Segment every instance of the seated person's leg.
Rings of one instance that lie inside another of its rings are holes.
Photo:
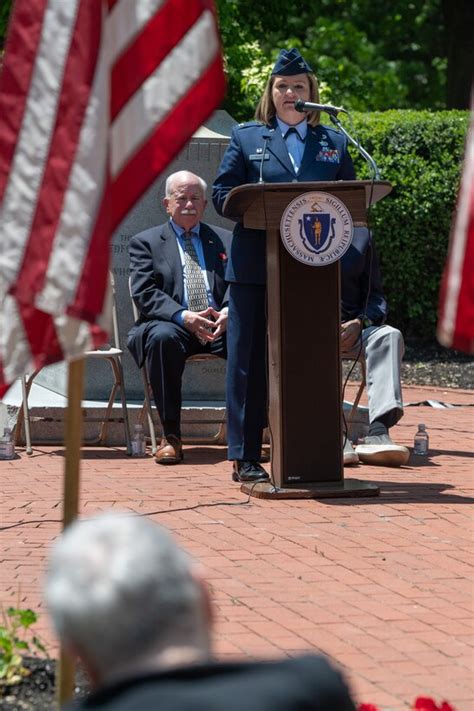
[[[364,328],[363,337],[366,365],[368,399],[369,405],[369,431],[364,443],[355,448],[361,462],[387,466],[400,466],[408,461],[409,451],[406,447],[394,444],[389,436],[389,429],[397,423],[403,414],[403,406],[401,388],[401,361],[405,350],[401,332],[389,326]]]
[[[147,329],[145,345],[145,353],[149,377],[155,403],[161,422],[163,433],[162,443],[157,452],[156,458],[159,463],[174,464],[182,460],[181,429],[181,412],[182,398],[181,391],[182,377],[187,357],[191,354],[194,339],[183,328],[171,322],[163,321],[152,321]]]
[[[181,403],[181,381],[187,355],[185,343],[188,339],[183,329],[171,322],[155,321],[148,331],[146,339],[145,351],[149,376],[155,402],[161,421],[164,436],[171,435],[181,439],[180,419]]]
[[[181,436],[182,378],[187,358],[198,353],[210,353],[222,357],[226,357],[226,335],[209,344],[202,345],[193,335],[175,323],[166,321],[154,321],[147,325],[144,348],[150,382],[156,407],[159,414],[163,432],[163,439],[156,455],[157,462],[161,464],[176,464],[183,459]]]

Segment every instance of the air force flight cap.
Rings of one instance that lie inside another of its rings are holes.
[[[294,48],[289,50],[281,50],[272,71],[272,75],[291,76],[304,73],[313,72],[312,69],[297,49]]]

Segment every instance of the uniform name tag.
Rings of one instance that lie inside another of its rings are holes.
[[[258,154],[252,154],[248,156],[248,159],[251,160],[260,160],[258,161],[265,160],[269,160],[270,158],[270,156],[267,152],[264,156],[261,154],[256,153]]]

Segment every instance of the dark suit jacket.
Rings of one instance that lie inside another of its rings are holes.
[[[127,345],[139,367],[143,365],[144,357],[145,336],[148,322],[155,320],[171,321],[174,314],[183,309],[184,287],[182,267],[175,233],[170,223],[168,222],[139,233],[132,238],[129,245],[131,292],[140,314],[140,318],[128,334]],[[219,310],[227,303],[227,286],[224,279],[228,248],[231,236],[230,231],[222,228],[200,223],[200,233],[209,285]]]
[[[340,260],[341,270],[341,316],[343,321],[359,318],[367,317],[376,325],[380,325],[385,322],[388,310],[387,305],[383,292],[379,263],[374,243],[369,238],[369,229],[362,227],[355,227],[352,241],[349,248]]]
[[[276,122],[269,126],[254,121],[234,127],[229,145],[222,159],[218,174],[213,186],[213,202],[218,213],[222,214],[224,201],[231,189],[237,186],[259,181],[261,167],[263,162],[262,176],[265,183],[345,180],[355,180],[355,173],[350,155],[347,150],[347,138],[331,127],[320,125],[308,128],[303,158],[299,172],[295,174],[284,140]],[[265,257],[265,232],[249,229],[238,223],[235,227],[226,276],[228,281],[241,283],[264,284],[266,280]]]
[[[93,694],[89,699],[68,707],[69,711],[189,711],[285,711],[356,711],[341,675],[322,657],[308,656],[276,662],[234,663],[212,663],[144,676],[105,688]]]

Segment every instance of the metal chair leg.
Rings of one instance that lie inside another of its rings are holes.
[[[104,417],[102,421],[99,436],[96,441],[98,445],[103,445],[106,440],[108,428],[108,425],[110,421],[112,409],[114,404],[117,390],[119,386],[116,379],[111,390],[109,398]],[[112,366],[115,376],[115,363]]]
[[[24,422],[25,433],[26,447],[26,455],[32,455],[33,453],[31,439],[30,415],[29,410],[28,398],[30,387],[31,389],[32,377],[30,380],[29,388],[27,385],[26,378],[24,375],[22,378],[22,395],[23,401],[21,410],[23,414]]]
[[[157,448],[157,443],[155,429],[152,414],[152,409],[150,397],[150,386],[147,373],[145,369],[147,365],[144,365],[141,369],[144,392],[144,404],[143,406],[146,412],[147,419],[152,449],[152,455],[156,454]]]
[[[40,371],[36,369],[29,377],[23,376],[21,380],[22,392],[22,404],[18,412],[14,435],[16,444],[22,445],[22,431],[24,425],[25,433],[25,440],[26,452],[29,456],[33,454],[31,438],[31,424],[28,399],[29,393],[35,377]]]
[[[120,347],[118,325],[115,303],[115,288],[113,275],[110,271],[109,276],[113,295],[112,306],[112,324],[113,330],[112,337],[113,347],[86,352],[85,357],[93,357],[108,361],[112,369],[113,377],[113,383],[105,412],[104,417],[84,417],[84,421],[99,422],[100,428],[98,436],[91,440],[83,440],[83,445],[100,444],[105,444],[109,423],[118,419],[111,416],[118,388],[120,388],[122,412],[122,420],[124,425],[127,455],[131,455],[131,443],[130,430],[124,382],[124,376],[121,357],[123,352]],[[22,378],[22,388],[23,402],[19,412],[15,429],[15,439],[18,443],[22,437],[22,430],[24,425],[27,454],[32,454],[30,417],[28,399],[29,392],[34,379],[41,369],[38,369],[27,378]]]
[[[348,419],[348,427],[354,419],[357,412],[358,405],[364,390],[366,386],[366,374],[365,361],[359,360],[360,365],[361,369],[361,383],[358,390],[351,409]]]
[[[124,385],[123,368],[120,357],[118,360],[118,367],[120,374],[120,389],[124,427],[127,454],[131,456],[132,452],[130,426],[127,406],[125,389]]]

